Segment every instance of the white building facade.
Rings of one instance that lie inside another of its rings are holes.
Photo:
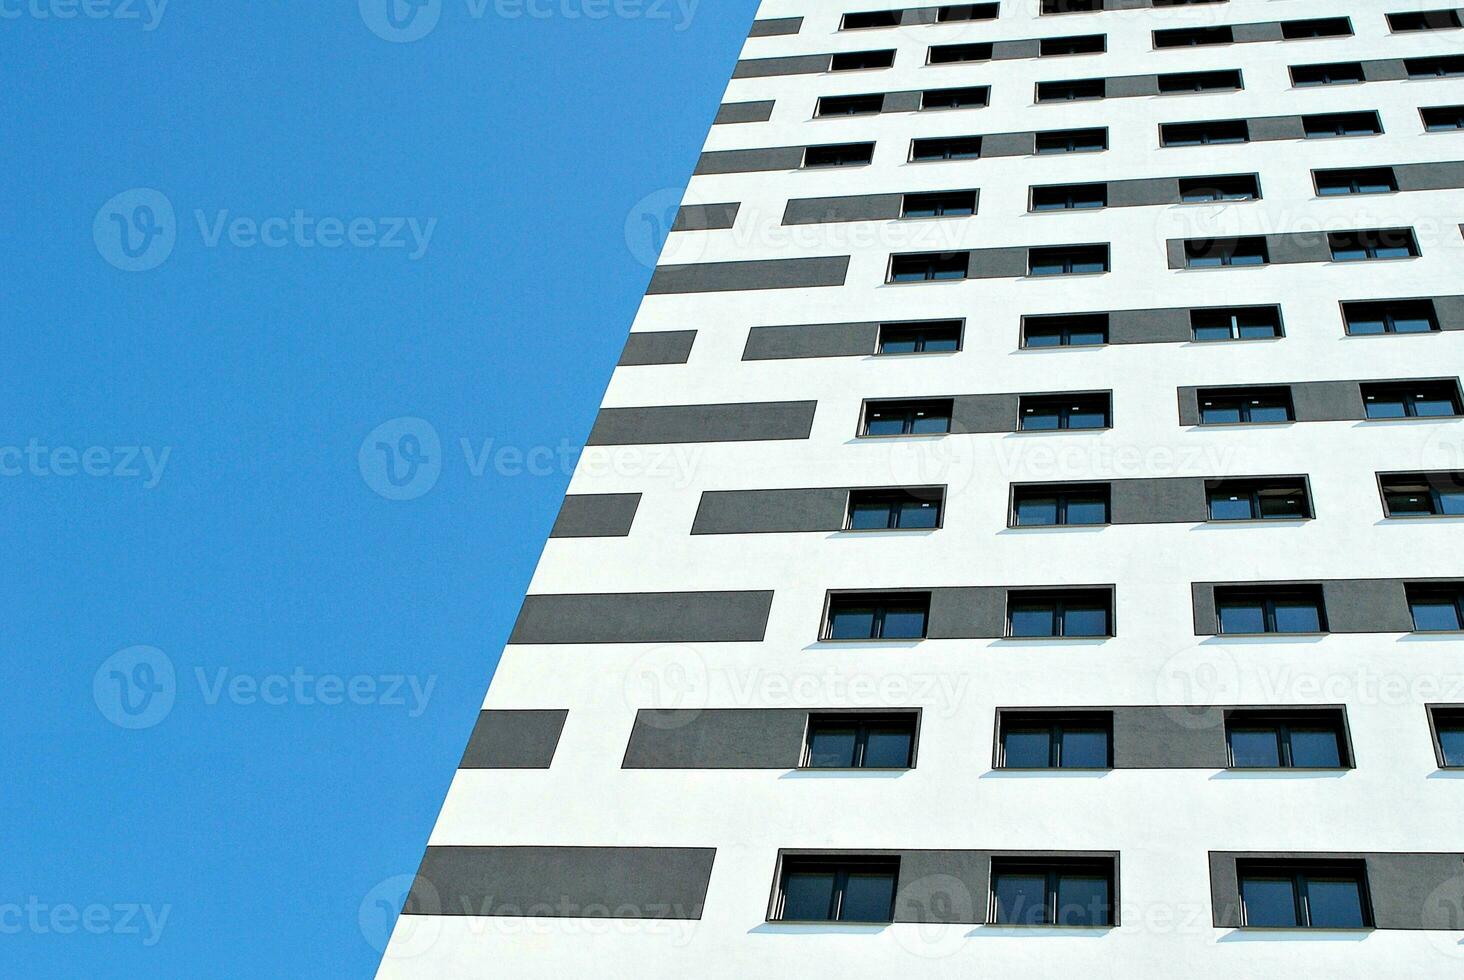
[[[1464,39],[1459,10],[1382,1],[1252,0],[1175,5],[1121,0],[1028,0],[894,9],[859,0],[763,1],[380,970],[381,977],[755,977],[1449,977],[1464,969],[1464,642]]]

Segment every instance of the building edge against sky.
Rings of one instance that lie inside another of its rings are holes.
[[[1174,963],[1235,978],[1456,976],[1464,958],[1464,402],[1464,37],[1460,9],[1379,1],[1249,0],[1179,4],[1132,0],[1024,0],[893,9],[855,0],[764,0],[734,72],[383,961],[379,976],[890,976],[1173,976]]]

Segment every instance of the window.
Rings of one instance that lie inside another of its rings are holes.
[[[1444,586],[1421,584],[1407,584],[1406,589],[1415,632],[1458,632],[1464,629],[1464,588],[1458,585]]]
[[[1380,476],[1380,485],[1383,496],[1385,515],[1390,518],[1443,516],[1464,516],[1464,472],[1445,472],[1387,474]]]
[[[1440,132],[1454,130],[1464,130],[1464,105],[1454,106],[1428,107],[1421,108],[1420,113],[1427,132]]]
[[[1374,111],[1350,112],[1308,115],[1302,116],[1305,138],[1319,138],[1370,135],[1382,134],[1383,130],[1378,114]]]
[[[830,921],[884,923],[892,921],[896,881],[899,869],[899,859],[890,857],[790,856],[784,859],[772,921],[799,922],[826,922]]]
[[[1248,860],[1236,862],[1244,928],[1276,928],[1349,929],[1370,928],[1372,921],[1367,894],[1365,865],[1358,861],[1339,862],[1321,861],[1287,862]]]
[[[1036,101],[1042,103],[1104,99],[1106,90],[1105,80],[1100,78],[1079,80],[1037,82]]]
[[[1290,69],[1293,87],[1304,87],[1359,83],[1365,80],[1361,63],[1355,62],[1342,63],[1293,66]]]
[[[986,61],[992,59],[993,47],[992,43],[973,43],[932,46],[929,50],[928,63],[932,65]]]
[[[1107,484],[1095,485],[1040,485],[1014,486],[1010,527],[1092,526],[1108,524],[1110,490]]]
[[[1164,94],[1239,90],[1244,88],[1240,70],[1221,70],[1213,71],[1160,74],[1157,79],[1159,93]]]
[[[1302,520],[1312,518],[1312,512],[1306,480],[1301,478],[1280,478],[1263,480],[1223,480],[1206,482],[1209,521]]]
[[[1254,200],[1261,198],[1259,183],[1255,174],[1181,178],[1178,182],[1181,201],[1185,203],[1197,203]]]
[[[1410,79],[1419,79],[1439,77],[1452,77],[1464,75],[1464,56],[1457,55],[1411,59],[1405,59],[1404,65]]]
[[[1171,7],[1212,3],[1219,3],[1228,2],[1228,0],[1151,0],[1151,5],[1156,8]]]
[[[1334,17],[1283,21],[1281,25],[1284,40],[1294,40],[1346,36],[1351,36],[1353,32],[1350,20],[1345,17]]]
[[[1111,749],[1112,712],[1079,712],[1070,714],[1002,712],[1000,720],[1000,751],[998,768],[1013,769],[1105,769],[1112,768]]]
[[[828,71],[835,72],[890,68],[894,63],[895,51],[891,49],[874,51],[841,53],[832,55]]]
[[[1204,122],[1163,124],[1160,128],[1162,145],[1166,147],[1240,143],[1249,142],[1248,123],[1244,120],[1221,120]]]
[[[913,140],[910,160],[914,162],[977,159],[981,157],[982,140],[980,136],[932,138]]]
[[[874,143],[857,143],[806,147],[803,167],[808,168],[833,167],[866,165],[872,162]]]
[[[1282,336],[1280,308],[1273,306],[1260,307],[1214,308],[1192,310],[1190,315],[1193,339],[1198,342],[1209,342],[1274,338]]]
[[[998,15],[999,3],[978,3],[976,4],[962,4],[941,6],[938,10],[937,21],[941,23],[995,19]]]
[[[1109,246],[1105,244],[1084,246],[1033,248],[1029,250],[1029,276],[1040,276],[1105,273],[1109,271]]]
[[[1350,261],[1415,257],[1419,254],[1412,230],[1407,228],[1397,228],[1328,233],[1328,238],[1333,261]]]
[[[1034,212],[1057,210],[1086,209],[1104,208],[1107,204],[1107,185],[1099,184],[1055,185],[1031,188],[1031,199],[1030,210]]]
[[[1373,419],[1451,417],[1461,415],[1458,383],[1452,380],[1391,383],[1362,384],[1361,388],[1367,417]]]
[[[860,436],[878,436],[940,434],[949,432],[952,407],[952,399],[927,399],[915,401],[872,401],[866,403]]]
[[[1099,638],[1111,636],[1111,593],[1104,591],[1074,590],[1063,592],[1011,592],[1008,601],[1008,638]]]
[[[1039,57],[1067,56],[1091,53],[1100,53],[1106,51],[1106,35],[1094,34],[1040,39]]]
[[[1278,387],[1263,389],[1222,389],[1200,390],[1197,394],[1201,425],[1228,424],[1254,424],[1288,422],[1294,419],[1289,388]]]
[[[1080,152],[1094,152],[1107,150],[1107,128],[1089,129],[1048,131],[1035,133],[1034,149],[1036,154],[1046,154]]]
[[[1432,708],[1431,715],[1440,767],[1445,768],[1464,768],[1464,709],[1454,708]]]
[[[939,488],[920,488],[883,490],[852,490],[849,495],[846,530],[934,529],[940,526],[943,506],[943,491]]]
[[[1234,41],[1233,31],[1230,25],[1193,28],[1178,28],[1153,31],[1153,45],[1156,49],[1177,47],[1228,44]]]
[[[922,95],[922,110],[967,108],[972,107],[986,107],[990,88],[983,86],[959,88],[934,90],[925,91]]]
[[[991,923],[997,925],[1083,927],[1108,927],[1114,925],[1114,864],[1111,859],[1089,860],[1051,860],[1031,861],[1001,858],[992,860]]]
[[[1104,0],[1042,0],[1041,11],[1042,15],[1050,15],[1085,12],[1096,12],[1104,9]]]
[[[1215,588],[1215,599],[1221,635],[1327,633],[1327,624],[1320,587],[1274,588],[1259,590],[1228,587]]]
[[[917,639],[925,637],[930,598],[929,593],[854,593],[832,595],[829,600],[826,624],[822,640]]]
[[[1432,299],[1390,300],[1341,303],[1347,332],[1350,335],[1371,335],[1395,333],[1426,333],[1440,330]]]
[[[1453,9],[1440,9],[1425,11],[1414,11],[1386,14],[1390,30],[1396,33],[1456,29],[1461,28],[1461,19],[1458,11]]]
[[[1035,348],[1073,346],[1094,346],[1108,344],[1109,319],[1107,314],[1077,314],[1073,315],[1034,316],[1023,318],[1023,334],[1022,347]]]
[[[1398,190],[1395,173],[1392,167],[1327,170],[1313,171],[1317,195],[1326,196],[1390,193]]]
[[[976,213],[977,194],[975,190],[909,194],[904,195],[902,217],[909,218],[955,216],[970,216]]]
[[[1230,769],[1260,769],[1292,768],[1331,769],[1350,767],[1346,750],[1345,723],[1341,711],[1327,709],[1292,712],[1252,711],[1232,711],[1226,718],[1226,730]]]
[[[1070,395],[1024,395],[1019,398],[1019,430],[1024,431],[1043,431],[1073,429],[1101,429],[1110,427],[1110,412],[1111,396],[1107,392]]]
[[[1186,240],[1184,244],[1185,268],[1199,268],[1266,265],[1269,261],[1267,245],[1263,236],[1227,239],[1204,239]]]
[[[889,282],[895,283],[965,279],[968,270],[969,254],[964,252],[949,253],[920,253],[892,256]]]
[[[879,331],[878,354],[908,354],[958,351],[961,347],[962,321],[953,320],[906,324],[896,323],[881,324]]]
[[[842,116],[880,113],[883,109],[884,99],[883,94],[856,95],[822,97],[818,99],[817,117]]]
[[[843,18],[841,30],[859,30],[899,26],[902,18],[902,11],[898,10],[846,13]]]
[[[916,724],[916,714],[910,712],[868,715],[847,713],[811,715],[808,722],[807,741],[801,768],[870,769],[908,769],[912,767]]]

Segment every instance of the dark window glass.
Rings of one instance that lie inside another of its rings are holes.
[[[928,63],[932,65],[986,61],[992,59],[993,47],[992,43],[969,43],[965,44],[937,45],[929,48]]]
[[[937,487],[893,490],[856,490],[850,492],[846,528],[852,530],[895,529],[931,529],[939,526],[942,512],[943,494]]]
[[[1415,585],[1411,584],[1406,587],[1415,630],[1419,632],[1433,632],[1440,631],[1457,632],[1464,628],[1464,587],[1456,586]]]
[[[1456,106],[1426,107],[1419,109],[1427,132],[1438,132],[1454,130],[1464,130],[1464,105]]]
[[[1047,15],[1100,11],[1104,9],[1104,0],[1042,0],[1041,13]]]
[[[1103,273],[1109,271],[1109,258],[1108,245],[1044,248],[1029,249],[1029,275],[1038,276]]]
[[[1042,485],[1014,487],[1011,523],[1013,527],[1047,526],[1081,526],[1104,525],[1109,522],[1109,486],[1105,485]]]
[[[1205,342],[1275,338],[1282,335],[1280,309],[1273,307],[1212,308],[1191,310],[1191,323],[1194,341]]]
[[[1071,927],[1107,927],[1113,924],[1113,864],[1111,860],[1027,861],[1016,859],[992,859],[991,923],[999,925],[1037,925]]]
[[[1226,723],[1231,768],[1348,768],[1343,718],[1340,712],[1328,708],[1302,712],[1236,711],[1229,714]]]
[[[1236,70],[1213,71],[1164,74],[1158,75],[1158,91],[1163,94],[1230,90],[1238,90],[1244,88],[1241,73]]]
[[[1192,203],[1255,200],[1261,197],[1258,179],[1255,175],[1223,175],[1221,176],[1182,178],[1178,180],[1181,202]]]
[[[941,192],[904,195],[903,203],[903,217],[907,218],[953,216],[969,216],[976,213],[976,190],[965,191]]]
[[[1245,120],[1222,120],[1203,122],[1162,124],[1161,129],[1161,141],[1164,146],[1183,146],[1244,143],[1249,141],[1248,125]]]
[[[902,11],[898,10],[848,13],[843,16],[842,30],[856,30],[899,26],[902,16]]]
[[[999,3],[978,3],[972,4],[947,5],[939,8],[937,18],[940,23],[963,21],[985,20],[994,19],[998,16],[999,8]]]
[[[1035,134],[1035,153],[1040,154],[1048,154],[1078,152],[1094,152],[1107,150],[1107,130],[1103,128],[1094,129],[1066,130],[1039,132]]]
[[[1106,35],[1097,34],[1040,39],[1039,57],[1065,56],[1092,53],[1100,53],[1106,50]]]
[[[1292,589],[1275,589],[1255,591],[1225,587],[1215,589],[1215,598],[1221,634],[1308,633],[1328,632],[1320,590],[1316,588]]]
[[[881,401],[866,403],[862,435],[868,436],[891,435],[912,435],[945,433],[949,431],[952,403],[950,399],[930,399],[921,401],[898,402]]]
[[[1107,185],[1099,184],[1057,185],[1031,188],[1031,211],[1039,211],[1081,209],[1093,209],[1105,207],[1107,203]]]
[[[1405,69],[1411,79],[1464,76],[1464,55],[1405,59]]]
[[[921,253],[892,256],[890,281],[895,283],[962,279],[966,278],[970,255],[965,252],[949,253]]]
[[[1042,103],[1101,99],[1105,97],[1106,84],[1104,78],[1091,79],[1037,82],[1037,102]]]
[[[1015,638],[1069,637],[1106,637],[1111,635],[1111,593],[1078,590],[1067,592],[1011,592],[1008,601],[1008,636]]]
[[[817,116],[822,117],[849,115],[876,114],[882,111],[884,98],[882,94],[821,97],[818,102]]]
[[[1336,17],[1283,21],[1281,25],[1284,40],[1292,40],[1342,36],[1351,36],[1353,32],[1350,20],[1345,17]]]
[[[874,147],[873,143],[810,146],[805,150],[804,167],[808,168],[865,165],[871,163]]]
[[[1347,333],[1353,335],[1368,335],[1392,333],[1426,333],[1440,330],[1432,300],[1419,300],[1389,300],[1365,302],[1344,302],[1342,306]]]
[[[1313,171],[1318,196],[1326,196],[1387,193],[1398,191],[1398,187],[1394,170],[1390,167]]]
[[[872,715],[844,714],[814,715],[809,718],[804,768],[869,768],[910,769],[915,735],[915,714],[903,713]]]
[[[924,637],[930,598],[928,593],[854,593],[835,595],[830,598],[824,640],[871,639],[916,639]]]
[[[1264,265],[1269,262],[1268,248],[1263,236],[1225,239],[1194,239],[1183,242],[1186,268],[1199,268]]]
[[[1457,29],[1461,27],[1459,12],[1451,8],[1425,11],[1412,11],[1387,14],[1387,19],[1391,32],[1408,32]]]
[[[1228,2],[1228,0],[1151,0],[1152,6],[1157,8],[1214,3],[1219,3]]]
[[[1464,516],[1464,472],[1451,472],[1388,474],[1380,478],[1386,513],[1388,517],[1447,516]]]
[[[1423,381],[1406,383],[1384,383],[1364,384],[1361,388],[1367,419],[1453,417],[1461,414],[1458,384],[1454,381]]]
[[[894,64],[895,51],[891,49],[873,51],[840,53],[832,56],[829,70],[833,72],[888,68]]]
[[[1111,396],[1106,392],[1069,395],[1033,395],[1019,397],[1019,430],[1032,431],[1068,429],[1101,429],[1110,427]]]
[[[1370,135],[1382,134],[1383,130],[1379,116],[1375,111],[1355,112],[1308,115],[1303,117],[1303,125],[1306,138],[1317,138]]]
[[[1258,481],[1211,481],[1207,486],[1210,521],[1242,520],[1297,520],[1311,518],[1311,509],[1305,481],[1287,479]]]
[[[1107,314],[1077,314],[1075,315],[1033,316],[1023,318],[1023,348],[1034,348],[1070,346],[1094,346],[1108,344],[1109,319]]]
[[[960,350],[962,321],[936,321],[935,322],[904,324],[882,324],[880,328],[878,352],[882,354],[902,354],[948,352]]]
[[[1229,26],[1212,26],[1208,27],[1166,29],[1153,31],[1153,47],[1160,48],[1228,44],[1234,42],[1233,29]]]
[[[1001,717],[1001,768],[1043,769],[1050,768],[1111,769],[1110,747],[1112,723],[1112,713],[1076,713],[1072,714],[1004,712]]]
[[[1464,710],[1456,709],[1434,709],[1433,719],[1442,765],[1448,768],[1464,768]]]
[[[1294,419],[1289,389],[1285,388],[1251,390],[1245,389],[1222,389],[1202,390],[1197,393],[1201,424],[1254,424],[1288,422]]]
[[[888,922],[892,920],[895,888],[899,865],[898,858],[790,857],[784,859],[779,899],[774,920],[782,921]]]
[[[1278,928],[1349,929],[1370,927],[1372,919],[1368,907],[1364,866],[1359,862],[1327,862],[1313,861],[1290,863],[1260,860],[1236,862],[1244,926],[1251,928]]]
[[[922,95],[922,109],[950,109],[970,107],[983,107],[987,104],[989,89],[984,86],[924,91]]]
[[[982,138],[978,136],[964,137],[917,139],[912,142],[911,162],[921,162],[951,160],[978,159],[981,155]]]
[[[1329,233],[1328,238],[1333,261],[1350,261],[1415,257],[1419,252],[1412,230],[1407,228],[1385,229]]]
[[[1364,81],[1363,66],[1357,62],[1319,64],[1292,66],[1290,70],[1294,87],[1303,87],[1359,83]]]

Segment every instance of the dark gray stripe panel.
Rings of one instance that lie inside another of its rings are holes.
[[[776,101],[753,101],[738,103],[726,103],[720,106],[712,125],[751,123],[769,121]]]
[[[794,35],[799,33],[803,20],[802,16],[770,19],[754,20],[748,37],[760,37]]]
[[[639,493],[567,495],[551,532],[550,538],[621,537],[629,534],[641,497]]]
[[[1457,853],[1335,852],[1209,852],[1209,861],[1214,925],[1218,928],[1243,928],[1243,918],[1239,893],[1237,862],[1241,860],[1320,861],[1363,861],[1375,928],[1393,930],[1464,930],[1464,856]]]
[[[1327,232],[1305,232],[1241,237],[1265,237],[1269,265],[1287,264],[1332,262],[1332,257]],[[1185,241],[1203,241],[1199,239],[1172,239],[1167,241],[1168,266],[1172,269],[1186,269]]]
[[[1432,298],[1436,315],[1442,330],[1464,330],[1464,296],[1441,296]]]
[[[1403,80],[1408,79],[1408,73],[1403,59],[1381,59],[1362,62],[1364,79],[1369,82]]]
[[[451,916],[529,916],[639,919],[701,919],[716,848],[611,847],[538,847],[429,846],[406,904],[407,914],[437,914]]]
[[[1181,199],[1178,178],[1148,178],[1111,181],[1107,183],[1108,207],[1163,205],[1179,203]]]
[[[694,174],[701,175],[774,171],[779,170],[796,170],[801,168],[805,151],[805,146],[793,146],[704,152],[700,155]]]
[[[1003,586],[934,588],[930,590],[931,596],[927,635],[931,639],[993,639],[1005,637],[1008,593],[1015,591],[1083,590],[1112,592],[1112,585],[1092,586],[1065,585],[1057,586],[1015,588]]]
[[[709,491],[703,492],[692,528],[691,534],[760,533],[783,533],[843,530],[845,520],[849,488],[806,488],[765,490]]]
[[[771,591],[732,592],[624,593],[612,594],[544,594],[527,596],[508,642],[518,644],[677,643],[714,642],[757,642],[763,639],[773,596]]]
[[[1228,583],[1198,582],[1192,584],[1192,599],[1196,635],[1220,635],[1215,593],[1217,588],[1237,587],[1260,590],[1272,588],[1284,589],[1296,586],[1320,586],[1329,630],[1333,633],[1405,633],[1414,630],[1403,579],[1359,579],[1355,580],[1308,580],[1289,582],[1232,582]]]
[[[1249,137],[1253,141],[1289,140],[1306,138],[1305,124],[1302,115],[1290,115],[1289,116],[1261,117],[1247,120]]]
[[[1158,76],[1150,74],[1144,75],[1112,77],[1105,80],[1105,98],[1113,98],[1155,96],[1159,94]]]
[[[1040,56],[1041,44],[1040,39],[1015,40],[997,41],[993,43],[993,60],[1011,60],[1035,58]]]
[[[989,278],[1008,278],[1023,277],[1028,274],[1028,249],[1023,247],[1005,247],[1000,248],[975,249],[969,253],[967,277],[972,279]]]
[[[981,156],[986,157],[1021,156],[1035,154],[1035,131],[1005,133],[986,135],[982,137]]]
[[[809,709],[701,709],[661,710],[643,709],[638,711],[622,766],[626,769],[794,769],[802,762],[803,741]]]
[[[1284,40],[1284,33],[1280,22],[1265,22],[1261,23],[1237,24],[1232,26],[1232,34],[1235,42],[1239,43],[1279,41]]]
[[[900,218],[903,211],[903,194],[879,194],[788,200],[782,221],[782,225],[795,225],[893,219]]]
[[[678,331],[634,332],[629,335],[617,366],[637,366],[683,364],[688,360],[697,332],[693,330]]]
[[[1004,708],[998,710],[997,733],[1001,731],[1001,716],[1005,714],[1026,716],[1086,712],[1111,714],[1113,763],[1115,769],[1226,769],[1229,765],[1225,728],[1226,708],[1215,706],[1181,706],[1108,706]],[[998,744],[994,749],[993,765],[1000,749]]]
[[[1110,521],[1115,524],[1203,523],[1209,519],[1205,477],[1178,477],[1150,479],[1125,479],[1112,481],[1110,485]]]
[[[939,7],[921,7],[902,10],[900,26],[933,24],[938,22]]]
[[[1296,422],[1351,421],[1366,419],[1366,413],[1359,382],[1355,381],[1326,381],[1328,382],[1270,383],[1254,386],[1263,389],[1267,388],[1290,387],[1294,416]],[[1201,420],[1198,399],[1199,386],[1179,388],[1180,424],[1186,426],[1199,425]],[[1205,390],[1224,390],[1225,386],[1205,386]]]
[[[910,112],[920,111],[922,105],[924,92],[917,90],[884,93],[884,98],[881,113]]]
[[[740,203],[719,203],[703,205],[684,205],[679,208],[677,216],[671,230],[676,232],[707,230],[723,230],[732,228],[740,209]]]
[[[850,256],[838,256],[657,266],[647,290],[647,295],[841,286],[846,280]]]
[[[875,353],[881,323],[877,321],[859,323],[815,324],[758,326],[751,328],[742,357],[744,361],[772,359],[868,355]]]
[[[1188,342],[1193,339],[1189,308],[1170,308],[1166,309],[1113,311],[1109,313],[1109,344],[1117,344]]]
[[[459,768],[465,769],[550,769],[568,710],[485,710],[480,712]]]
[[[805,439],[809,436],[817,403],[813,401],[794,401],[601,409],[586,445],[635,445]]]
[[[1404,164],[1394,167],[1399,191],[1417,191],[1464,188],[1464,162],[1452,161],[1450,162],[1418,163]]]
[[[820,73],[828,71],[831,56],[826,54],[796,56],[743,60],[737,62],[731,78],[740,79]]]

